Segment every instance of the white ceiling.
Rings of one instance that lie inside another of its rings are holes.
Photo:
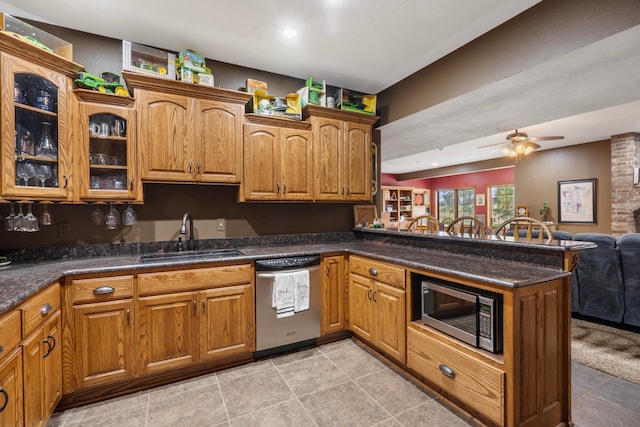
[[[133,41],[175,51],[188,48],[216,60],[304,79],[326,80],[328,84],[369,93],[377,93],[536,4],[539,0],[294,0],[192,0],[185,4],[172,0],[108,0],[97,4],[83,0],[0,0],[0,12],[100,35]],[[475,147],[500,141],[517,127],[533,136],[566,135],[566,140],[542,142],[543,149],[552,148],[561,143],[577,144],[606,138],[614,134],[640,130],[640,61],[640,29],[636,28],[584,48],[389,124],[382,128],[382,173],[402,173],[498,157],[501,153]],[[281,33],[284,28],[295,28],[299,35],[296,39],[285,39]],[[626,61],[628,73],[621,72],[625,67],[614,66],[622,60]]]

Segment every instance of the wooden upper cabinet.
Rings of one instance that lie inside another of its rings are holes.
[[[69,97],[73,79],[82,66],[24,43],[19,43],[9,35],[0,32],[0,102],[2,106],[1,167],[2,172],[0,176],[2,198],[10,200],[49,200],[68,201],[73,199],[72,184],[73,175],[71,146],[72,132],[70,120],[70,104]]]
[[[124,71],[123,75],[129,87],[133,89],[138,117],[138,129],[139,155],[143,180],[165,182],[195,182],[240,184],[242,172],[242,123],[245,105],[251,96],[247,93],[166,80]]]
[[[305,117],[311,123],[314,143],[315,199],[319,201],[370,201],[372,195],[371,126],[378,120],[378,116],[374,116],[307,105],[304,110]]]
[[[309,123],[282,119],[261,117],[256,115],[248,115],[247,120],[253,123],[244,125],[244,171],[243,190],[240,195],[246,200],[282,200],[309,201],[313,200],[313,157],[312,136]]]

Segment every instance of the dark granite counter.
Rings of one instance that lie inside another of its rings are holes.
[[[245,245],[240,242],[237,247],[243,254],[219,259],[184,260],[171,258],[150,262],[140,262],[141,253],[135,253],[110,256],[104,254],[39,262],[32,261],[16,262],[0,269],[0,313],[9,310],[50,284],[68,275],[99,273],[117,273],[121,271],[142,270],[153,268],[249,261],[262,258],[335,253],[345,253],[361,255],[401,265],[408,268],[438,272],[505,287],[518,287],[568,276],[550,255],[570,250],[575,251],[594,246],[588,242],[572,245],[568,242],[546,245],[535,242],[498,242],[488,239],[483,243],[467,237],[442,236],[436,235],[414,242],[415,237],[400,236],[378,231],[368,236],[366,230],[355,230],[356,238],[342,238],[332,241],[311,238],[261,240],[257,245]],[[529,259],[521,256],[510,257],[501,253],[528,253]],[[230,247],[228,242],[221,247]]]

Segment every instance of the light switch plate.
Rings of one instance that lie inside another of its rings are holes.
[[[218,218],[216,221],[216,230],[219,231],[225,231],[226,227],[226,222],[224,218]]]

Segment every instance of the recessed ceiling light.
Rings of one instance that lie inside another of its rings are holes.
[[[288,28],[283,31],[283,35],[288,38],[293,38],[297,37],[298,34],[296,30],[291,28]]]
[[[436,166],[439,164],[437,163],[432,163],[432,166]]]

